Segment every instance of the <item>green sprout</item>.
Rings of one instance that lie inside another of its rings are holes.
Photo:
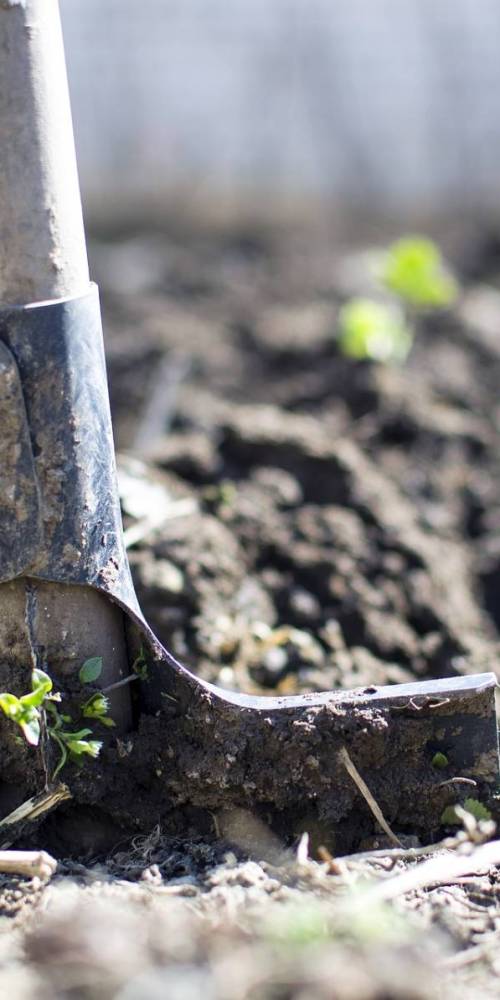
[[[31,692],[19,697],[7,692],[0,694],[0,709],[6,717],[19,726],[27,743],[31,746],[38,747],[44,730],[59,749],[59,759],[52,776],[53,780],[69,760],[78,765],[82,765],[86,757],[97,758],[102,747],[102,741],[93,739],[93,731],[87,726],[75,730],[72,725],[72,717],[59,711],[58,705],[62,699],[60,692],[53,692],[53,682],[49,675],[40,669],[33,669],[31,676]],[[116,725],[108,714],[110,703],[103,692],[96,692],[80,708],[80,715],[109,727]],[[82,684],[93,683],[102,673],[102,657],[94,657],[83,664],[79,672],[79,678]]]
[[[52,740],[56,742],[60,752],[59,760],[52,775],[52,781],[66,764],[69,758],[74,764],[81,765],[85,754],[96,759],[103,745],[101,741],[86,738],[93,735],[91,728],[84,728],[77,731],[69,731],[63,727],[71,721],[70,717],[60,715],[55,709],[47,707],[52,716],[52,722],[47,724],[47,731]]]
[[[115,726],[113,719],[108,715],[109,707],[109,699],[103,694],[99,692],[92,696],[82,707],[82,714],[84,718],[89,718],[94,719],[109,727]]]
[[[473,798],[467,798],[462,804],[462,808],[472,815],[477,821],[484,820],[491,820],[491,811],[478,800]],[[441,824],[445,826],[456,825],[460,825],[461,821],[455,810],[455,806],[452,805],[445,808],[441,816]]]
[[[407,236],[392,244],[379,258],[377,270],[377,277],[380,288],[381,299],[353,298],[342,307],[339,314],[339,347],[346,356],[359,360],[368,360],[385,363],[402,363],[410,351],[414,337],[414,322],[417,311],[449,307],[457,296],[458,286],[446,266],[439,248],[432,240],[419,236]]]
[[[381,281],[387,289],[409,305],[421,309],[446,307],[452,304],[457,294],[457,284],[446,267],[439,248],[432,240],[419,236],[408,236],[399,240],[389,247],[381,262]]]
[[[406,322],[403,311],[395,305],[388,305],[369,299],[360,298],[351,300],[342,307],[339,317],[340,335],[339,342],[342,352],[347,356],[358,360],[367,359],[382,362],[403,362],[412,346],[412,334]]]
[[[441,770],[447,767],[449,763],[448,757],[442,752],[438,751],[434,755],[431,762],[433,767]]]
[[[32,746],[38,746],[40,740],[42,712],[46,704],[50,701],[60,701],[60,695],[51,693],[53,685],[50,677],[40,669],[34,669],[31,676],[31,692],[19,698],[11,693],[0,693],[0,708],[6,716],[20,727],[28,744]]]

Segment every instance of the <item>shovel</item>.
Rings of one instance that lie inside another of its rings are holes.
[[[293,697],[256,697],[224,691],[197,678],[164,649],[143,618],[134,591],[122,535],[97,288],[89,279],[57,0],[0,0],[0,550],[0,643],[3,690],[23,693],[34,667],[49,673],[59,691],[79,692],[78,670],[89,657],[102,656],[104,667],[97,684],[108,691],[116,729],[110,730],[100,757],[79,770],[70,763],[62,770],[54,802],[71,795],[78,807],[93,807],[124,826],[145,829],[158,822],[200,825],[216,815],[244,809],[286,838],[306,825],[328,828],[345,851],[381,827],[393,837],[390,826],[429,838],[438,830],[444,808],[468,797],[489,801],[498,781],[498,752],[493,673]],[[51,775],[45,755],[10,740],[9,720],[1,720],[0,809],[4,816],[37,791],[50,800]]]

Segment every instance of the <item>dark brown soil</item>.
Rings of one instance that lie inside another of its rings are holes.
[[[125,522],[134,579],[144,614],[165,645],[195,673],[228,689],[268,695],[376,685],[497,670],[500,622],[500,273],[495,240],[464,241],[450,248],[465,290],[453,312],[422,319],[409,361],[400,369],[342,358],[335,343],[336,314],[343,297],[369,288],[361,254],[346,255],[323,235],[293,231],[195,235],[175,230],[169,235],[146,235],[94,246],[94,271],[103,293],[107,353]],[[95,781],[93,811],[63,805],[41,827],[39,838],[59,856],[74,855],[50,890],[6,878],[0,888],[0,966],[3,989],[21,997],[144,998],[243,1000],[250,997],[331,1000],[497,996],[498,871],[407,896],[397,906],[367,909],[364,921],[338,906],[374,872],[353,861],[335,877],[328,866],[283,855],[283,840],[295,843],[306,830],[313,858],[327,826],[283,799],[279,838],[249,812],[212,810],[206,774],[191,777],[206,792],[204,808],[171,817],[183,835],[158,830],[131,842],[103,809]],[[147,762],[128,790],[141,814],[161,792],[167,746],[154,774]],[[407,799],[403,844],[413,845],[420,801]],[[371,851],[376,845],[361,802],[356,842]],[[115,772],[112,800],[129,810],[123,768]],[[160,724],[152,715],[141,722],[145,742]],[[274,798],[288,794],[276,760]],[[336,851],[353,842],[350,831],[328,845]],[[190,720],[190,747],[201,719]],[[263,767],[257,751],[247,771]],[[388,874],[381,860],[376,875]],[[125,739],[118,752],[130,753]]]
[[[465,292],[454,312],[422,320],[410,359],[403,369],[355,362],[340,356],[335,340],[336,312],[342,297],[366,283],[361,257],[352,257],[349,269],[327,241],[295,233],[272,237],[261,233],[253,236],[146,239],[99,251],[111,392],[118,448],[152,459],[138,478],[155,478],[173,499],[191,498],[192,513],[168,518],[129,550],[134,577],[143,611],[162,641],[201,676],[236,690],[283,693],[385,683],[495,669],[500,621],[500,479],[498,387],[500,376],[500,300],[477,284],[480,253],[476,253],[475,285],[463,273]],[[140,290],[132,294],[114,291],[120,255],[126,253]],[[145,271],[141,255],[154,244],[156,272]],[[472,271],[471,260],[456,252],[457,269]],[[481,262],[485,274],[492,261]]]

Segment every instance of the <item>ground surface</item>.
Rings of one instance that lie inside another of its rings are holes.
[[[298,238],[266,239],[261,236],[212,241],[129,244],[102,258],[105,298],[108,357],[118,449],[155,459],[144,474],[169,496],[176,501],[162,526],[129,550],[140,602],[161,639],[202,676],[232,688],[286,692],[443,676],[492,666],[498,645],[500,569],[500,455],[499,451],[500,305],[494,291],[469,286],[455,313],[423,323],[408,363],[399,370],[340,358],[333,339],[339,296],[364,285],[363,267],[358,258],[336,261],[330,246]],[[116,280],[127,282],[119,268],[122,259],[138,263],[135,283],[150,286],[133,295],[116,288]],[[124,507],[140,504],[141,470]]]
[[[135,583],[145,615],[163,642],[194,670],[225,687],[260,693],[285,693],[385,683],[495,669],[498,662],[500,615],[500,258],[498,240],[478,238],[452,247],[465,290],[452,314],[422,322],[409,362],[398,370],[341,358],[334,339],[337,308],[345,295],[368,290],[363,258],[339,253],[327,238],[294,233],[150,236],[94,246],[94,269],[104,295],[107,351],[126,531]],[[0,893],[2,987],[19,997],[229,998],[384,998],[497,996],[495,957],[500,936],[500,883],[495,869],[398,898],[389,909],[376,900],[357,905],[357,893],[369,875],[392,876],[409,862],[349,862],[345,869],[280,855],[257,831],[251,845],[235,832],[230,841],[183,844],[155,832],[104,857],[90,845],[82,867],[69,862],[48,889],[6,879]]]

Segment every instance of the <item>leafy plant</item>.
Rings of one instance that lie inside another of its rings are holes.
[[[99,692],[92,696],[82,707],[82,714],[84,718],[89,718],[94,719],[109,727],[115,726],[113,719],[108,715],[109,707],[109,699],[103,694]]]
[[[31,678],[31,692],[23,696],[18,697],[10,693],[0,693],[0,708],[6,716],[20,727],[27,742],[32,746],[38,746],[40,740],[42,711],[46,703],[60,701],[60,695],[51,693],[53,685],[50,676],[38,669],[34,669]]]
[[[364,359],[386,363],[401,363],[406,359],[414,340],[414,319],[417,311],[441,308],[451,305],[457,294],[458,286],[446,266],[439,248],[432,240],[419,236],[407,236],[392,244],[380,257],[377,263],[376,276],[382,293],[391,295],[389,301],[366,298],[353,298],[344,305],[339,314],[339,347],[345,355],[360,360]]]
[[[412,334],[406,322],[403,311],[397,305],[388,305],[369,299],[360,298],[351,300],[341,309],[339,317],[340,333],[339,344],[344,354],[355,359],[369,359],[381,362],[400,362],[405,360],[412,343]]]
[[[52,716],[52,723],[47,724],[47,731],[50,737],[57,743],[60,753],[59,760],[52,776],[53,780],[70,759],[78,765],[82,764],[85,755],[95,758],[99,755],[102,745],[102,741],[88,739],[92,734],[91,728],[84,728],[74,732],[68,730],[64,727],[71,722],[71,717],[62,715],[47,706]]]
[[[457,295],[457,284],[446,267],[440,249],[432,240],[419,236],[409,236],[401,239],[390,246],[381,261],[381,280],[387,289],[412,306],[419,308],[441,308],[451,305]]]
[[[19,726],[28,744],[34,747],[39,746],[44,729],[49,738],[55,742],[59,751],[59,759],[52,777],[55,778],[69,759],[80,766],[86,757],[97,758],[102,747],[102,741],[93,739],[93,730],[87,726],[75,730],[72,726],[72,717],[59,711],[58,705],[62,699],[61,694],[53,691],[53,682],[49,675],[40,669],[34,669],[31,676],[31,692],[19,697],[7,692],[0,694],[0,708],[6,717]],[[116,725],[108,715],[109,702],[104,693],[96,692],[80,707],[79,714],[85,719],[90,719],[109,727]],[[102,657],[94,657],[84,663],[79,672],[79,678],[82,684],[93,683],[102,673]]]
[[[468,798],[462,803],[462,808],[471,814],[477,821],[484,820],[491,820],[491,811],[478,800],[473,798]],[[459,825],[461,821],[455,810],[455,805],[446,807],[441,816],[441,821],[442,825]]]

